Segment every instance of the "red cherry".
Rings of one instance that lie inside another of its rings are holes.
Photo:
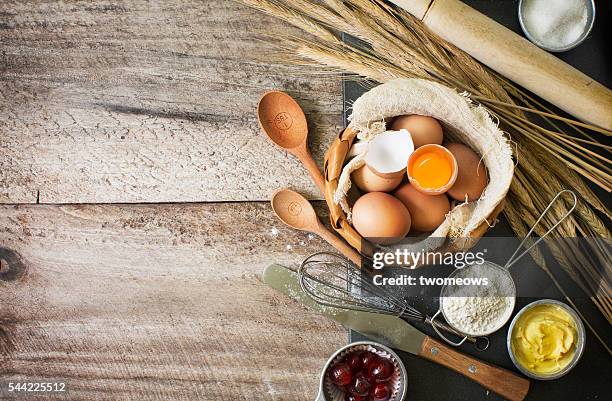
[[[392,363],[388,359],[379,358],[377,363],[370,365],[369,369],[367,372],[367,376],[379,382],[389,380],[394,372],[394,368]]]
[[[356,373],[360,371],[363,367],[363,354],[365,353],[359,352],[354,352],[347,357],[346,362],[350,368],[353,373]]]
[[[372,389],[370,396],[372,401],[388,401],[391,395],[391,392],[387,384],[383,383],[377,383]]]
[[[358,373],[353,380],[350,388],[350,392],[355,395],[363,396],[367,396],[373,383],[362,373]]]
[[[344,400],[345,401],[367,401],[367,397],[365,396],[356,395],[351,393],[345,393]]]
[[[333,366],[330,370],[329,374],[330,378],[334,384],[340,387],[346,386],[350,384],[353,378],[353,376],[349,366],[345,363],[340,362]]]
[[[377,362],[379,358],[377,354],[368,351],[362,353],[362,370],[367,373],[370,369],[371,366]]]

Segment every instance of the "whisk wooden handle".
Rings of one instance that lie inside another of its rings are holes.
[[[486,388],[498,394],[511,401],[522,401],[526,396],[529,390],[530,385],[529,381],[509,371],[486,363],[466,355],[462,354],[430,337],[426,336],[421,349],[419,356],[432,361],[449,368],[463,375],[480,384]]]

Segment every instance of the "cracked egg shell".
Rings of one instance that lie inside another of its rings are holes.
[[[403,179],[403,175],[392,178],[383,178],[371,171],[371,169],[366,165],[364,165],[351,174],[351,178],[354,184],[362,191],[367,193],[370,192],[388,192],[393,190],[400,184]]]

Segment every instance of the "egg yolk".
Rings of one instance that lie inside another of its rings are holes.
[[[448,183],[452,176],[452,167],[450,162],[447,157],[438,151],[434,151],[425,153],[417,157],[412,167],[411,174],[412,178],[417,181],[421,187],[429,189],[436,189],[442,187]]]

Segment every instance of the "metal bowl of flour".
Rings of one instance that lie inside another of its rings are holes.
[[[485,276],[491,281],[503,281],[504,288],[500,290],[495,288],[496,284],[502,284],[502,283],[490,283],[489,290],[484,296],[494,296],[507,298],[507,303],[503,312],[494,324],[486,330],[480,331],[471,331],[461,326],[455,322],[450,313],[451,303],[451,298],[461,299],[465,297],[478,297],[480,293],[476,287],[460,285],[458,286],[445,285],[442,289],[440,297],[440,305],[438,313],[442,314],[448,324],[455,330],[468,336],[476,336],[481,337],[490,335],[500,329],[509,321],[512,316],[516,300],[516,287],[513,279],[508,270],[497,264],[486,261],[481,264],[468,266],[461,269],[457,269],[447,277],[450,278],[456,278],[468,276],[473,276],[468,272],[472,269],[480,269],[488,272]],[[447,342],[453,345],[461,344],[453,342],[442,336]]]

